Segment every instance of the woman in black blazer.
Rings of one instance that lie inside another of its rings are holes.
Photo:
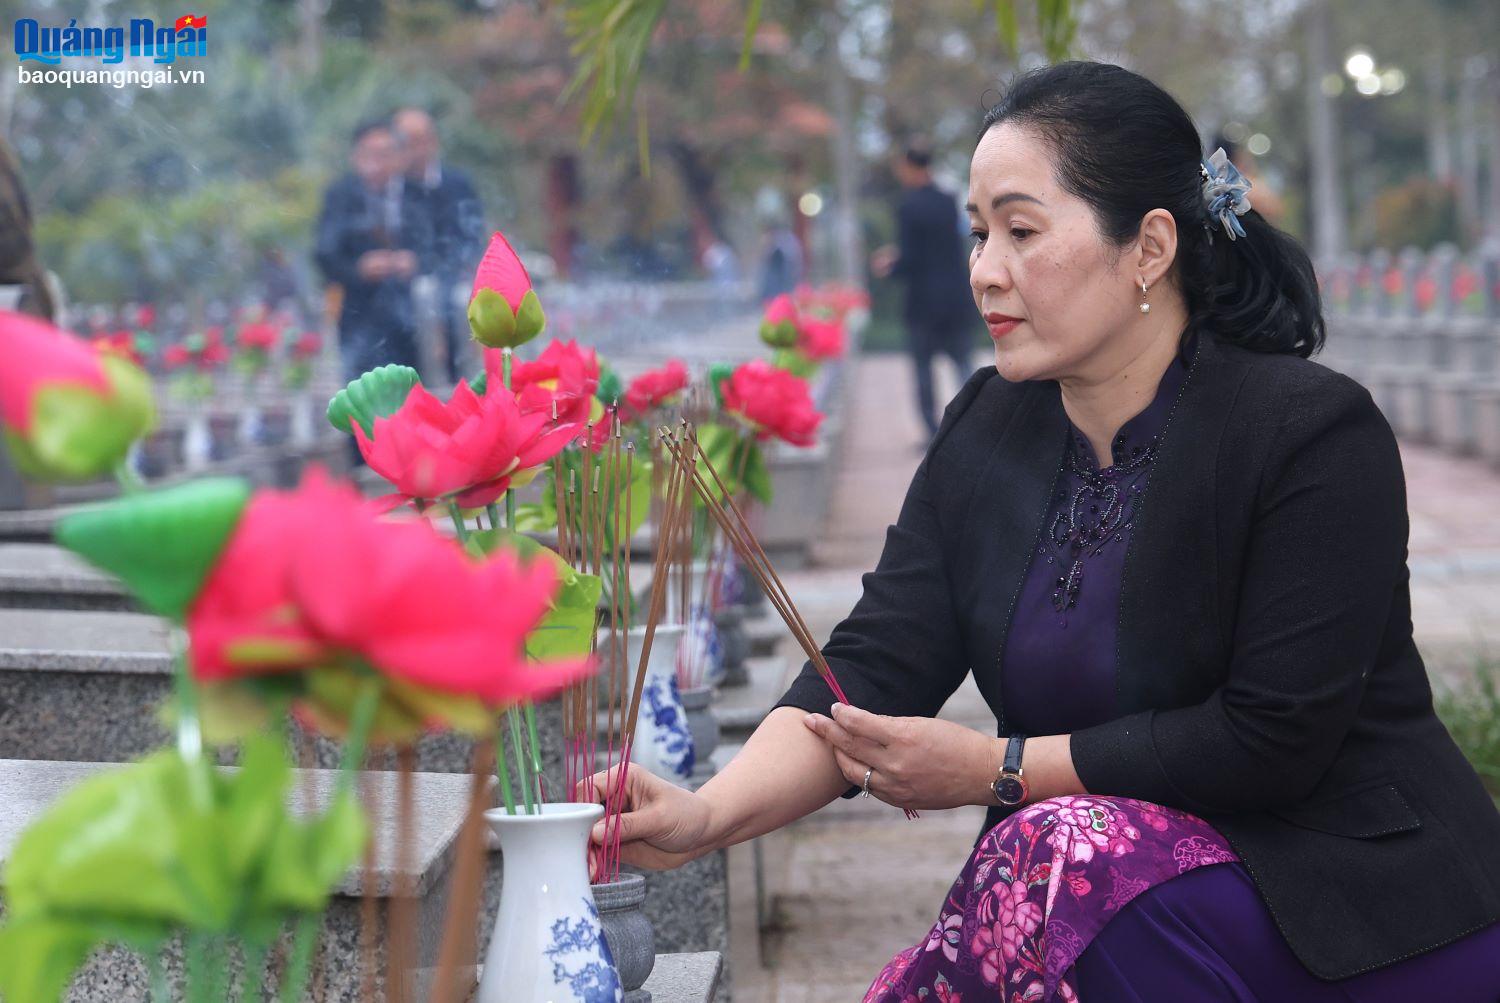
[[[694,795],[632,769],[625,860],[663,867],[774,829],[838,797],[863,792],[906,809],[991,805],[984,833],[925,939],[886,965],[865,998],[883,1003],[995,1000],[1405,1000],[1419,993],[1465,1003],[1500,1001],[1500,812],[1434,713],[1425,669],[1411,637],[1404,479],[1393,433],[1363,387],[1309,359],[1324,340],[1316,282],[1304,252],[1254,213],[1243,180],[1217,156],[1201,163],[1198,134],[1179,104],[1147,80],[1113,65],[1072,62],[1024,74],[988,116],[971,165],[971,289],[995,341],[996,366],[978,371],[949,406],[859,602],[823,650],[854,706],[837,705],[818,675],[806,669],[731,764]],[[998,719],[996,738],[933,717],[970,670]]]

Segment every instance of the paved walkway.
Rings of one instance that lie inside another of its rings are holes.
[[[908,823],[895,808],[857,800],[841,802],[780,832],[760,839],[766,926],[758,924],[752,846],[731,850],[732,953],[735,1003],[840,1003],[859,1000],[881,964],[924,934],[977,834],[984,814],[979,808],[933,813]],[[1478,463],[1403,444],[1410,514],[1413,614],[1418,643],[1435,676],[1463,672],[1482,647],[1500,654],[1500,523],[1493,516],[1500,499],[1500,474]],[[860,361],[832,513],[815,568],[784,577],[816,636],[824,637],[860,595],[860,575],[876,565],[887,525],[895,519],[904,491],[920,457],[922,436],[911,399],[908,365],[901,356],[869,356]],[[970,681],[950,701],[942,715],[989,732],[995,721]]]

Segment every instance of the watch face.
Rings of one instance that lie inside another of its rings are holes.
[[[1025,788],[1021,780],[1012,776],[1001,776],[994,783],[993,788],[998,800],[1003,804],[1011,805],[1020,803],[1025,797]]]

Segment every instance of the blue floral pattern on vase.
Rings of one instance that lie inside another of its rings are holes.
[[[704,604],[698,604],[693,609],[689,630],[679,650],[679,661],[695,670],[689,678],[700,679],[704,685],[717,685],[724,677],[724,662],[723,647],[718,628],[710,611]]]
[[[732,557],[725,562],[722,576],[719,583],[716,605],[725,606],[741,604],[746,600],[746,588],[743,572],[737,559]]]
[[[652,727],[650,737],[658,762],[665,771],[681,780],[686,780],[691,776],[695,762],[695,750],[675,678],[652,677],[647,680],[644,692],[647,713],[651,715]]]
[[[551,928],[551,944],[544,952],[553,965],[553,980],[560,987],[566,987],[574,994],[571,1003],[621,1003],[623,991],[607,942],[603,937],[601,921],[594,903],[586,897],[583,901],[584,915],[575,919],[564,916],[555,921]]]

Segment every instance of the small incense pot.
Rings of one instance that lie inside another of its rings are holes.
[[[690,779],[690,787],[695,790],[713,776],[716,771],[712,761],[712,756],[720,741],[721,730],[718,720],[710,705],[714,691],[712,686],[701,686],[680,690],[680,699],[685,711],[695,753],[695,764]]]
[[[654,929],[643,908],[646,891],[646,878],[640,874],[623,873],[614,881],[591,885],[594,901],[600,915],[605,938],[624,989],[623,1003],[651,1003],[651,994],[642,987],[654,968],[655,954]]]

